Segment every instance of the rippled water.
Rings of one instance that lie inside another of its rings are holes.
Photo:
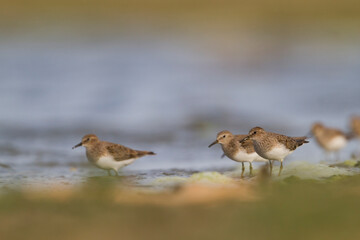
[[[198,171],[224,171],[238,165],[226,158],[222,159],[220,147],[206,148],[214,139],[218,131],[225,129],[239,133],[246,133],[251,127],[259,125],[269,130],[291,135],[306,135],[312,122],[317,121],[346,130],[350,114],[360,114],[360,47],[357,41],[334,42],[328,41],[327,36],[292,40],[282,44],[250,35],[247,40],[256,40],[257,44],[239,45],[234,52],[205,44],[198,39],[172,37],[164,38],[152,36],[134,40],[122,39],[115,41],[82,44],[76,42],[55,43],[25,39],[14,41],[2,41],[0,47],[0,71],[1,77],[0,100],[0,163],[7,165],[11,168],[0,168],[0,185],[45,185],[55,183],[70,185],[83,182],[90,176],[101,176],[107,173],[93,167],[87,162],[83,149],[70,150],[72,146],[78,143],[84,134],[94,133],[103,139],[139,149],[156,151],[157,155],[142,158],[122,170],[122,175],[135,177],[137,183],[146,184],[155,178],[170,175],[178,177],[189,176]],[[313,142],[300,148],[289,157],[286,164],[296,160],[303,160],[313,163],[319,162],[324,156]],[[353,141],[342,153],[343,159],[347,159],[358,145]],[[258,49],[264,43],[266,47]]]

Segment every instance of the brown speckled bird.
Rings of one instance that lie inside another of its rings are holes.
[[[135,161],[138,158],[147,155],[155,155],[155,152],[145,151],[140,151],[131,149],[122,145],[103,141],[100,141],[96,135],[92,134],[88,134],[83,137],[81,142],[73,147],[74,149],[83,145],[86,149],[86,155],[89,162],[102,169],[107,170],[109,175],[111,175],[110,171],[113,169],[117,176],[119,169],[128,165]]]
[[[360,140],[360,116],[353,116],[351,119],[350,124],[351,130],[355,137],[359,138]]]
[[[324,126],[322,123],[317,122],[312,125],[311,131],[315,138],[319,146],[325,150],[326,154],[333,152],[337,154],[336,159],[339,160],[340,158],[338,153],[341,149],[345,147],[348,141],[352,136],[349,135],[351,134],[346,134],[342,131],[336,128],[332,128]]]
[[[347,138],[346,134],[341,131],[341,130],[334,128],[327,127],[320,123],[316,123],[312,125],[312,127],[311,131],[317,141],[318,144],[326,151],[330,152],[334,152],[338,151],[343,148],[346,144],[347,142]]]
[[[351,137],[357,138],[358,141],[360,141],[360,116],[352,116],[350,120]],[[359,144],[357,149],[352,155],[353,158],[360,158],[360,146]]]
[[[261,157],[255,152],[253,144],[251,140],[245,141],[241,143],[239,142],[248,135],[233,135],[230,131],[225,130],[218,133],[215,141],[208,146],[210,147],[218,143],[220,144],[225,155],[232,160],[238,162],[242,162],[242,172],[241,176],[243,176],[245,169],[244,162],[249,162],[250,166],[250,175],[252,175],[252,168],[253,170],[252,163],[254,161],[263,162],[267,162],[267,160]]]
[[[253,127],[249,132],[248,136],[239,142],[247,141],[245,140],[251,139],[254,145],[255,151],[262,157],[269,160],[270,175],[272,171],[272,164],[271,160],[276,161],[280,161],[281,163],[280,167],[279,174],[280,175],[283,168],[283,161],[285,157],[292,153],[296,148],[308,142],[306,139],[308,137],[290,137],[283,135],[275,133],[265,131],[262,127]]]

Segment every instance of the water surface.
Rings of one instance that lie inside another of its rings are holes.
[[[0,73],[1,77],[0,100],[0,162],[12,168],[0,168],[0,186],[7,186],[12,184],[31,185],[59,183],[65,185],[71,185],[83,182],[87,177],[107,175],[104,171],[95,169],[87,161],[83,149],[70,149],[87,133],[97,134],[101,139],[118,143],[137,149],[155,151],[157,155],[142,158],[122,170],[122,175],[139,176],[135,181],[146,185],[151,179],[168,175],[189,176],[196,171],[221,171],[236,167],[237,163],[221,157],[221,150],[218,145],[208,150],[207,145],[214,140],[217,132],[226,129],[236,133],[245,133],[254,126],[262,126],[267,130],[274,131],[289,135],[306,135],[314,121],[322,121],[326,124],[346,130],[350,115],[360,113],[360,80],[360,47],[355,34],[352,38],[329,41],[329,35],[305,36],[294,39],[270,38],[268,33],[238,32],[230,36],[240,43],[232,42],[233,47],[227,47],[196,34],[183,36],[169,33],[148,35],[119,37],[98,42],[73,40],[54,42],[31,35],[15,41],[2,39],[0,47]],[[319,162],[325,156],[312,139],[310,144],[302,146],[287,159],[285,165],[294,161]],[[358,145],[353,141],[340,155],[346,160]]]

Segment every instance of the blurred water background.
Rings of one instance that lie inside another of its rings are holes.
[[[105,140],[115,142],[137,149],[156,151],[157,156],[141,158],[123,170],[123,174],[148,179],[166,172],[180,175],[202,170],[212,169],[221,170],[238,165],[227,158],[220,159],[222,153],[219,146],[210,149],[206,148],[215,138],[218,131],[226,129],[236,133],[247,133],[253,126],[261,126],[268,130],[290,135],[307,135],[313,121],[321,121],[330,126],[348,130],[349,116],[360,113],[360,10],[357,1],[285,1],[181,1],[177,0],[135,1],[79,1],[5,1],[1,4],[0,25],[0,163],[9,165],[12,169],[0,168],[0,182],[2,186],[20,182],[29,185],[57,182],[70,185],[81,181],[88,175],[106,175],[105,171],[94,169],[87,161],[83,149],[70,150],[72,146],[78,143],[84,134],[93,133]],[[324,157],[313,141],[290,155],[287,162],[298,160],[317,163]],[[340,154],[346,160],[359,144],[352,142]]]

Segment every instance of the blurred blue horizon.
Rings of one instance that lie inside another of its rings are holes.
[[[359,73],[360,46],[335,43],[326,45],[318,42],[303,43],[301,39],[292,42],[285,48],[273,43],[266,41],[253,45],[235,45],[235,51],[225,56],[226,51],[211,51],[211,47],[203,45],[197,40],[191,42],[187,40],[149,37],[135,43],[131,41],[120,41],[112,44],[80,45],[69,43],[65,46],[27,45],[20,47],[10,43],[1,46],[0,69],[3,80],[0,96],[2,113],[0,117],[0,124],[10,127],[49,128],[77,126],[115,128],[145,131],[150,128],[157,130],[187,126],[194,121],[208,121],[232,117],[232,123],[245,119],[246,125],[255,120],[256,124],[265,124],[264,118],[273,124],[293,123],[299,127],[318,120],[344,128],[349,116],[360,112],[358,104],[360,97],[357,93],[360,88]],[[265,42],[269,45],[267,49],[257,50]],[[257,38],[251,35],[243,39]]]

